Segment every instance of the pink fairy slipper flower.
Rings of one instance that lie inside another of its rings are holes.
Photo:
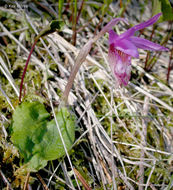
[[[117,35],[111,28],[109,31],[109,49],[108,56],[110,64],[110,66],[117,81],[120,86],[122,86],[122,84],[126,86],[127,85],[129,80],[130,80],[131,66],[131,57],[139,58],[138,48],[145,49],[143,50],[162,51],[167,51],[168,49],[164,47],[154,43],[150,41],[139,37],[135,37],[134,34],[137,31],[149,26],[153,24],[157,21],[161,14],[162,13],[159,13],[147,21],[137,25],[129,29],[125,32],[120,35]]]

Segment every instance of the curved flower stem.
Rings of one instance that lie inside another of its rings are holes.
[[[38,38],[36,38],[33,45],[32,46],[28,57],[25,65],[21,80],[20,87],[19,102],[20,103],[21,103],[22,93],[24,79],[27,69],[29,62],[30,59],[35,46],[38,40]]]
[[[80,51],[76,59],[75,64],[71,72],[70,76],[68,80],[68,82],[65,88],[65,90],[62,97],[62,104],[67,104],[69,94],[73,84],[75,77],[82,63],[85,61],[86,57],[89,53],[91,49],[93,43],[94,43],[99,39],[99,35],[100,33],[92,39],[89,40]],[[101,35],[100,36],[101,38]]]
[[[62,103],[66,105],[67,103],[69,94],[73,84],[73,82],[78,71],[81,65],[85,60],[86,57],[90,51],[93,43],[93,39],[90,39],[84,46],[80,51],[76,59],[76,61],[71,73],[69,78],[68,81],[67,86],[66,84],[65,90],[62,97],[63,99],[62,98]]]
[[[86,57],[89,53],[93,44],[101,37],[107,32],[115,25],[120,21],[124,21],[127,25],[127,21],[123,18],[116,18],[111,21],[104,27],[103,28],[97,35],[88,41],[80,51],[76,59],[75,65],[74,66],[72,70],[66,86],[62,98],[61,106],[63,106],[67,104],[69,94],[71,89],[76,75],[82,63],[85,61]]]

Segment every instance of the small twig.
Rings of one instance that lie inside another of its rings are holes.
[[[28,172],[26,178],[25,184],[24,185],[24,189],[22,190],[26,190],[27,189],[28,181],[29,183],[30,172]]]
[[[92,190],[87,183],[83,177],[78,171],[79,170],[77,170],[74,168],[73,168],[76,175],[80,181],[83,185],[86,190]]]
[[[37,173],[36,174],[37,178],[39,179],[43,186],[44,190],[49,190],[49,189],[44,181],[41,176]]]
[[[8,41],[6,37],[7,36],[2,36],[2,39],[6,46],[8,45]]]
[[[99,157],[100,162],[99,162],[102,167],[107,180],[108,180],[108,183],[111,184],[112,184],[112,179],[109,173],[107,167],[106,169],[106,165],[101,157]],[[114,180],[114,179],[113,178],[113,180]]]

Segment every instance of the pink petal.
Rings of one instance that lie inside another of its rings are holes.
[[[136,31],[140,30],[154,24],[159,18],[162,14],[163,13],[159,13],[157,14],[147,21],[142,23],[135,26],[134,25],[135,31]]]
[[[118,37],[121,39],[123,39],[128,38],[134,35],[135,32],[139,30],[143,29],[153,24],[158,20],[162,13],[159,13],[147,21],[140,24],[136,25],[125,32]]]
[[[131,41],[124,39],[123,40],[119,40],[114,43],[114,45],[115,49],[119,50],[124,53],[131,56],[138,58],[139,56],[137,48]]]
[[[127,24],[128,24],[127,20],[123,18],[117,18],[113,19],[104,27],[103,28],[101,31],[101,33],[103,33],[107,32],[112,29],[112,27],[116,25],[118,22],[122,21],[126,23]]]
[[[152,42],[148,40],[137,37],[131,36],[133,37],[130,37],[131,42],[138,48],[140,48],[146,50],[162,51],[166,51],[170,50],[158,44]]]
[[[118,36],[114,31],[115,30],[110,29],[112,30],[109,30],[109,44],[111,44],[115,42]]]

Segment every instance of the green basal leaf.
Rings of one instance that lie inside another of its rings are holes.
[[[44,107],[44,105],[38,102],[24,102],[16,108],[13,115],[12,134],[11,139],[13,143],[19,150],[24,159],[24,163],[27,164],[28,168],[32,171],[37,171],[45,166],[46,166],[48,160],[53,160],[61,157],[66,154],[54,119],[50,121],[48,120],[50,115]],[[67,150],[69,150],[71,147],[75,138],[75,117],[70,114],[67,108],[61,108],[59,112],[56,115],[56,119],[60,128]]]
[[[44,157],[48,160],[52,160],[63,156],[64,154],[65,156],[65,151],[59,134],[57,128],[56,124],[54,119],[47,124],[48,134],[42,139],[46,142],[49,142],[49,144],[46,148],[44,152]],[[71,115],[67,109],[68,108],[62,108],[56,115],[56,119],[60,128],[63,138],[64,142],[65,142],[67,150],[69,150],[71,147],[75,139],[75,133],[74,135],[75,127],[75,117]],[[52,139],[52,141],[49,140]]]
[[[14,144],[19,148],[19,150],[24,157],[25,162],[28,162],[35,153],[34,150],[35,143],[38,143],[46,131],[46,126],[47,122],[46,119],[50,116],[48,112],[46,110],[43,105],[37,102],[29,103],[30,102],[25,102],[16,108],[13,115],[13,122],[12,129],[13,131],[11,139]]]

